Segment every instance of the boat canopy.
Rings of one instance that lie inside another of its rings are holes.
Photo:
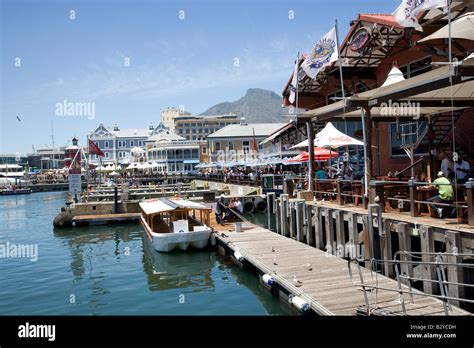
[[[147,215],[166,212],[171,211],[178,209],[188,209],[205,210],[209,209],[207,206],[194,202],[188,200],[184,200],[179,198],[162,198],[160,199],[151,199],[144,201],[139,204],[143,212]]]

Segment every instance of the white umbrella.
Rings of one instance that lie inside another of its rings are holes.
[[[361,146],[365,144],[363,142],[349,136],[340,131],[329,121],[324,128],[320,132],[316,134],[314,142],[314,146],[321,147],[326,147],[337,148],[343,146],[360,145]],[[293,148],[308,147],[308,140],[306,140],[292,147]]]
[[[459,39],[474,40],[474,12],[469,12],[453,21],[451,24],[451,38],[455,39]],[[418,41],[419,42],[423,42],[431,40],[449,38],[449,26],[447,25],[442,28],[428,36]]]
[[[109,175],[110,176],[118,176],[119,175],[116,171],[112,171]]]

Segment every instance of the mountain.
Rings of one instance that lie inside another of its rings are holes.
[[[241,116],[245,117],[247,122],[252,123],[277,122],[286,122],[290,119],[284,115],[288,113],[288,110],[281,107],[282,99],[279,95],[272,91],[255,88],[250,88],[243,97],[238,100],[231,102],[222,102],[211,107],[199,115],[220,115],[234,112]]]

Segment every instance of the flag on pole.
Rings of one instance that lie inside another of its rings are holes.
[[[417,17],[421,12],[437,8],[442,8],[444,12],[448,7],[448,0],[402,0],[401,4],[398,7],[393,13],[393,15],[398,24],[404,27],[412,27],[419,31],[423,31],[423,30],[417,19]]]
[[[331,63],[339,59],[339,53],[337,49],[336,40],[336,29],[334,26],[325,36],[321,38],[319,42],[314,46],[309,56],[305,59],[301,65],[302,68],[305,72],[310,78],[315,79],[319,72]]]
[[[292,105],[295,102],[297,89],[298,87],[298,75],[299,57],[296,61],[293,74],[292,80],[290,86],[290,90],[289,101]]]
[[[105,155],[103,152],[92,140],[88,139],[89,150],[89,154],[95,154],[100,157],[105,157]]]

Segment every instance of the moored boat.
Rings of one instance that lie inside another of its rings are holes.
[[[178,198],[163,198],[159,199],[152,199],[144,201],[139,204],[141,209],[142,214],[140,220],[147,236],[153,244],[154,249],[160,252],[168,252],[175,249],[186,250],[190,247],[201,249],[207,247],[212,229],[210,226],[210,215],[211,209],[204,205],[194,202]]]
[[[27,188],[8,188],[10,189],[6,189],[0,190],[0,194],[5,195],[13,195],[28,194],[32,193],[31,189]]]

